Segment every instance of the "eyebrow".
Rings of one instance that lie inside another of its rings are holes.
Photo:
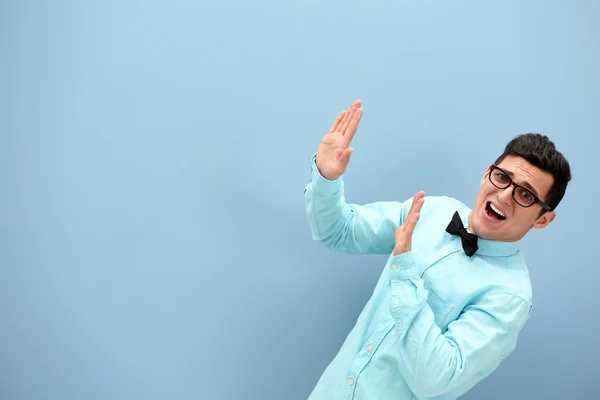
[[[535,196],[539,198],[539,196],[537,192],[529,182],[526,181],[519,185],[521,185],[525,187],[534,193]],[[513,172],[509,171],[510,170],[503,169],[511,178],[511,180],[514,175]]]

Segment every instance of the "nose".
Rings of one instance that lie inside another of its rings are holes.
[[[511,204],[513,200],[512,197],[513,187],[511,184],[510,186],[502,190],[498,193],[498,199],[503,203],[507,205]]]

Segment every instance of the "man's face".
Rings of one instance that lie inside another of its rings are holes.
[[[545,228],[555,217],[555,211],[549,211],[540,216],[542,209],[539,203],[526,208],[516,203],[512,196],[514,186],[512,185],[505,189],[499,189],[491,183],[489,177],[490,169],[488,168],[481,181],[481,187],[477,196],[473,210],[469,218],[469,230],[484,239],[499,241],[515,241],[520,239],[532,228]],[[498,166],[516,183],[527,188],[542,201],[544,201],[553,183],[552,175],[534,166],[522,157],[514,156],[507,156]],[[500,211],[504,216],[499,218],[490,208]],[[494,173],[501,172],[495,169]]]

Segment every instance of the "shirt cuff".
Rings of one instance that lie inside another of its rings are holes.
[[[389,262],[390,266],[390,279],[392,282],[397,281],[401,281],[413,278],[420,277],[420,273],[413,256],[412,250],[407,252],[402,253],[392,257]]]
[[[319,171],[316,165],[316,154],[313,154],[311,161],[311,184],[314,191],[324,195],[332,195],[337,194],[343,190],[343,181],[341,176],[334,180],[330,180],[322,176]]]

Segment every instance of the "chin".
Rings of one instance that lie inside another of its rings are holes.
[[[497,238],[499,233],[503,231],[506,225],[511,220],[506,217],[506,212],[502,211],[495,207],[491,202],[486,200],[475,211],[474,209],[472,224],[472,231],[478,236],[485,239],[490,239]],[[494,210],[494,208],[498,211],[503,214],[500,214]]]

